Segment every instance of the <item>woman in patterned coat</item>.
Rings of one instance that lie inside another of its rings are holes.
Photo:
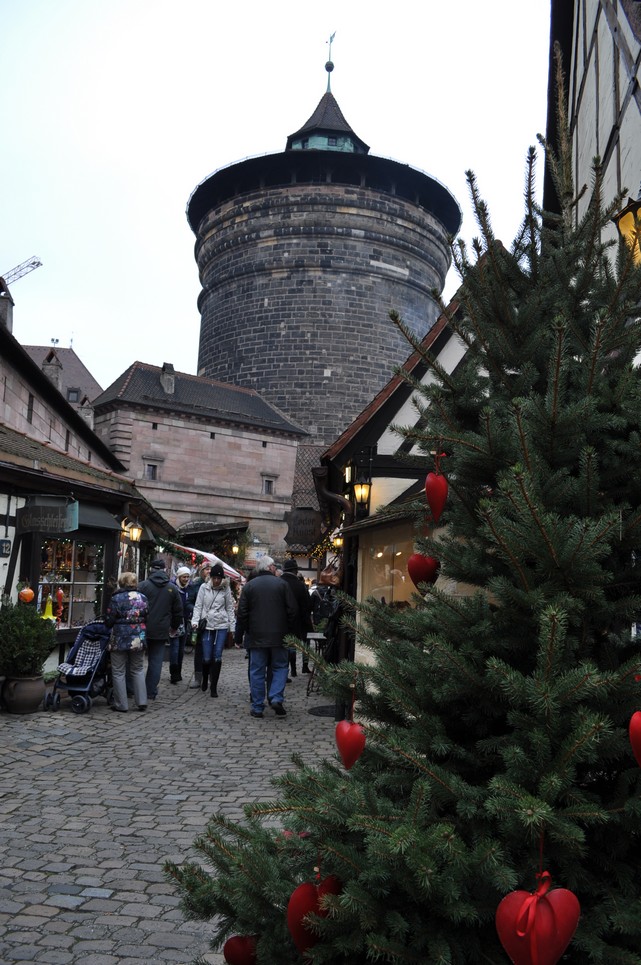
[[[146,620],[148,608],[147,598],[135,589],[139,580],[133,572],[123,572],[120,576],[118,582],[119,589],[111,597],[105,618],[105,625],[113,628],[108,647],[110,652],[114,699],[111,710],[123,712],[128,711],[127,688],[126,680],[129,673],[138,710],[142,711],[146,710],[147,698],[143,657],[146,645]]]

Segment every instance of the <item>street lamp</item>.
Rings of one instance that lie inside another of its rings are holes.
[[[635,266],[641,266],[641,200],[634,200],[628,197],[628,203],[620,212],[611,219],[616,226],[620,236],[626,243],[632,252],[633,259]]]

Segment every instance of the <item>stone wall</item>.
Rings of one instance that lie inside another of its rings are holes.
[[[164,411],[140,410],[124,407],[96,414],[96,432],[117,454],[137,487],[161,514],[176,528],[195,521],[217,524],[229,522],[246,522],[250,530],[275,551],[284,551],[285,513],[290,510],[297,448],[297,440],[254,430],[225,426]],[[157,466],[157,478],[152,480],[145,477],[145,467],[150,464]],[[264,494],[264,479],[272,480],[273,493]]]
[[[430,328],[439,313],[431,289],[442,290],[450,258],[444,225],[425,208],[393,194],[367,188],[331,183],[312,185],[295,184],[249,192],[215,206],[199,223],[196,253],[203,289],[199,302],[202,319],[199,353],[199,374],[254,388],[294,419],[298,419],[311,434],[313,443],[330,443],[357,416],[410,353],[410,346],[388,318],[389,309],[396,309],[419,338]]]

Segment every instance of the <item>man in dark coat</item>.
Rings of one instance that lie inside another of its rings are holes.
[[[284,561],[282,577],[291,590],[297,605],[297,619],[293,633],[302,641],[306,641],[307,633],[314,631],[311,616],[313,603],[305,583],[298,578],[298,565],[296,559],[289,558]],[[297,676],[296,665],[296,649],[289,649],[289,663],[292,678]],[[302,673],[309,673],[307,658],[303,656],[302,667]]]
[[[267,669],[270,665],[272,673],[268,697],[272,708],[278,717],[283,717],[287,714],[283,705],[288,667],[288,652],[284,644],[285,635],[296,633],[297,607],[293,596],[285,581],[276,577],[274,559],[265,555],[259,559],[256,565],[256,577],[246,583],[240,595],[235,632],[236,644],[241,645],[245,634],[249,636],[251,708],[251,717],[262,718],[265,700]]]
[[[147,631],[146,630],[148,663],[146,677],[147,699],[156,700],[166,645],[169,640],[170,630],[177,630],[183,621],[183,606],[181,597],[176,584],[171,582],[165,568],[165,561],[161,558],[152,561],[148,578],[138,585],[138,591],[144,594],[148,602]]]

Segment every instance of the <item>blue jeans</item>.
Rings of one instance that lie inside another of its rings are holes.
[[[183,658],[184,654],[186,635],[170,638],[169,643],[169,658],[170,666],[176,666],[180,669],[182,669]]]
[[[264,708],[266,689],[267,670],[269,665],[272,673],[268,696],[271,703],[283,703],[288,672],[288,650],[283,647],[275,647],[271,648],[250,648],[250,666],[249,670],[252,710],[256,712],[262,712]]]
[[[212,659],[215,661],[221,661],[224,648],[228,632],[227,627],[215,630],[205,630],[202,636],[202,657],[203,663],[211,663]]]
[[[147,639],[147,645],[148,665],[145,679],[148,698],[152,700],[156,698],[158,691],[158,686],[162,671],[166,640],[155,640]]]

